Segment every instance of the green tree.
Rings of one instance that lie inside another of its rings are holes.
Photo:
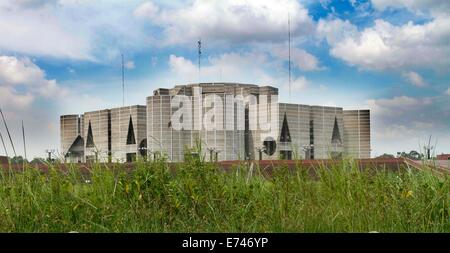
[[[414,150],[412,150],[408,153],[404,152],[398,152],[399,156],[407,158],[414,160],[421,160],[424,156],[424,155]]]
[[[37,158],[39,157],[35,158],[30,162],[33,164],[45,163],[46,160],[43,158]]]
[[[16,156],[12,158],[11,161],[12,164],[21,164],[25,162],[25,163],[29,162],[21,156]]]
[[[395,156],[391,154],[384,153],[384,154],[377,157],[375,158],[381,158],[385,159],[390,158],[395,158]]]

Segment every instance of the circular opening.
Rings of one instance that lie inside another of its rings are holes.
[[[268,155],[270,156],[274,154],[276,149],[276,143],[275,139],[271,137],[266,137],[263,143],[263,144],[265,148],[264,152]]]
[[[139,151],[141,156],[146,156],[147,154],[147,140],[146,138],[144,139],[140,142],[139,149]]]

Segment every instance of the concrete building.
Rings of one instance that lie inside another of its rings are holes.
[[[132,161],[136,159],[137,155],[146,156],[145,150],[147,145],[146,138],[146,106],[135,105],[124,107],[87,112],[82,115],[64,115],[60,117],[61,135],[61,148],[67,162],[91,162],[95,161],[106,162],[119,162]]]
[[[332,157],[336,158],[342,155],[343,151],[343,141],[342,130],[344,129],[343,120],[343,109],[338,107],[309,106],[307,105],[289,104],[279,103],[279,126],[280,132],[278,140],[278,155],[287,159],[297,158],[306,159],[324,159]],[[266,158],[276,159],[275,155]]]
[[[68,152],[72,143],[79,137],[84,141],[84,160],[117,161],[133,161],[138,156],[154,158],[164,154],[169,161],[183,161],[187,153],[192,153],[197,144],[202,146],[200,155],[209,160],[227,160],[260,159],[268,160],[283,159],[323,159],[347,156],[358,158],[370,158],[370,112],[366,110],[345,110],[339,107],[314,106],[297,104],[279,103],[277,99],[278,89],[268,86],[259,86],[251,84],[225,83],[203,83],[199,84],[178,85],[171,89],[157,88],[152,96],[147,97],[146,106],[131,106],[85,113],[83,116],[73,115],[61,116],[61,140],[63,151]],[[77,131],[73,129],[78,119],[83,122]],[[270,130],[264,128],[265,122],[270,123]],[[82,135],[76,135],[78,130]]]
[[[370,153],[371,149],[370,142],[370,110],[349,110],[343,112],[344,128],[344,141],[345,153],[352,157],[359,158],[370,158]]]
[[[146,128],[146,106],[136,105],[134,106],[115,108],[110,110],[111,118],[110,128],[111,134],[111,138],[110,143],[111,147],[110,151],[112,161],[121,161],[123,162],[136,160],[137,155],[146,155],[147,141],[146,137],[147,133]]]
[[[104,109],[106,110],[101,110],[89,112],[84,113],[84,126],[85,146],[84,153],[86,162],[91,162],[96,161],[107,162],[111,151],[110,130],[111,115],[109,109]]]
[[[267,136],[264,131],[258,129],[254,130],[249,129],[249,123],[258,121],[256,114],[249,114],[246,106],[244,118],[239,119],[246,122],[245,130],[227,130],[227,124],[236,124],[239,120],[236,112],[230,120],[219,110],[216,115],[220,120],[224,130],[176,130],[171,127],[171,115],[182,108],[170,106],[175,95],[186,95],[192,98],[193,105],[197,97],[194,93],[195,88],[200,88],[203,101],[209,95],[214,94],[220,97],[225,108],[232,106],[225,101],[226,95],[255,95],[258,101],[259,95],[278,95],[278,89],[269,86],[259,87],[255,85],[222,83],[210,83],[208,84],[193,84],[181,86],[177,86],[172,89],[159,89],[155,91],[153,96],[147,97],[147,119],[149,147],[150,152],[165,153],[170,161],[183,161],[185,149],[194,147],[195,140],[200,139],[203,147],[201,155],[219,160],[262,159],[266,160],[299,158],[304,159],[324,159],[346,155],[357,158],[370,158],[370,116],[368,110],[360,111],[346,111],[339,107],[314,106],[295,104],[278,103],[277,124],[278,134]],[[201,122],[192,105],[192,117],[194,121]],[[211,108],[202,107],[202,116]],[[190,126],[196,123],[189,122]],[[347,127],[344,122],[349,123]]]
[[[66,161],[71,162],[80,162],[84,161],[84,134],[83,115],[62,115],[60,119],[61,148],[65,157]]]
[[[234,104],[226,103],[226,97],[239,95],[243,97],[250,95],[274,95],[278,94],[277,89],[269,86],[261,87],[254,85],[234,84],[217,83],[213,84],[194,84],[181,86],[176,86],[172,89],[161,89],[155,90],[154,95],[147,98],[147,137],[150,151],[160,153],[166,154],[171,161],[180,161],[184,160],[185,151],[190,148],[193,148],[200,139],[203,150],[201,155],[210,157],[211,155],[218,160],[238,160],[252,157],[251,153],[248,149],[254,149],[253,142],[250,138],[258,133],[257,131],[250,133],[244,129],[240,130],[236,127],[238,123],[238,114],[235,109],[231,118],[224,114],[223,110],[218,110],[214,111],[215,119],[219,119],[215,123],[216,130],[198,129],[197,125],[203,121],[202,115],[205,115],[210,109],[210,107],[201,106],[201,111],[196,111],[194,105],[206,100],[207,96],[213,94],[217,96],[216,99],[223,102],[222,108],[232,108]],[[185,95],[191,98],[191,106],[189,110],[192,117],[188,124],[192,126],[192,130],[175,130],[171,125],[171,117],[177,110],[182,109],[178,106],[171,106],[172,100],[177,95]],[[247,123],[256,119],[246,119]],[[200,94],[195,94],[196,87]]]

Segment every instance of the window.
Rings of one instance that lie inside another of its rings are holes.
[[[135,136],[134,133],[134,129],[131,115],[130,115],[128,131],[127,137],[127,141],[126,143],[127,145],[136,144]]]
[[[291,142],[291,138],[288,125],[286,113],[285,113],[281,132],[280,141],[281,142]]]
[[[250,159],[250,138],[251,140],[250,135],[251,133],[249,129],[249,109],[248,105],[246,105],[245,110],[245,122],[244,139],[244,143],[245,159]]]
[[[144,139],[140,142],[139,149],[139,151],[141,156],[146,157],[147,155],[147,140],[146,138]]]
[[[112,137],[111,120],[111,111],[108,111],[108,162],[111,163],[112,161],[112,151],[111,153],[112,147]]]
[[[136,161],[136,153],[127,153],[126,156],[126,162],[128,162],[128,163]]]
[[[342,143],[340,135],[339,127],[338,126],[337,119],[335,116],[335,120],[333,130],[331,143],[334,144],[338,145],[342,145]]]
[[[70,156],[68,155],[72,156],[83,155],[84,151],[84,141],[83,139],[79,134],[68,150],[66,157]]]
[[[310,144],[308,154],[306,157],[308,157],[313,160],[314,158],[314,121],[312,120],[310,120]]]
[[[292,151],[289,151],[283,150],[281,151],[280,152],[280,158],[283,160],[292,160]]]
[[[268,137],[264,140],[263,144],[265,148],[263,152],[270,156],[271,156],[275,153],[276,147],[276,142],[272,137]]]
[[[95,146],[93,138],[92,128],[91,126],[91,122],[89,121],[88,129],[88,133],[86,143],[86,147],[89,148],[94,148]]]

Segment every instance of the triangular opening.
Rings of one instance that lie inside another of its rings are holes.
[[[128,131],[127,137],[127,141],[126,144],[128,145],[132,144],[136,144],[135,136],[134,133],[134,129],[131,115],[130,115]]]
[[[338,126],[337,119],[335,116],[335,120],[333,130],[331,143],[334,144],[336,144],[341,145],[342,143],[340,135],[339,127]]]
[[[95,146],[93,138],[91,123],[89,120],[88,131],[88,133],[86,143],[86,147],[89,148],[94,148]]]
[[[76,155],[83,154],[84,150],[84,141],[83,139],[79,134],[73,143],[68,150],[66,156],[69,155]]]
[[[280,141],[281,142],[291,142],[291,138],[288,125],[286,113],[285,113],[281,132]]]

